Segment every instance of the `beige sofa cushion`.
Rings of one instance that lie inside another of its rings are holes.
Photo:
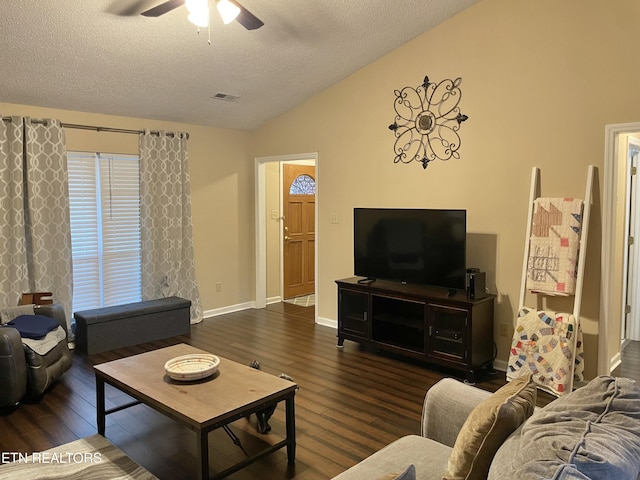
[[[410,465],[414,465],[417,480],[441,480],[447,465],[447,461],[452,449],[438,442],[416,435],[407,435],[391,443],[346,471],[337,476],[332,480],[376,480],[389,473],[397,473],[402,472]]]
[[[535,407],[537,390],[536,386],[531,380],[531,375],[526,375],[518,378],[502,387],[490,397],[479,404],[469,415],[457,437],[448,462],[448,468],[443,480],[486,480],[493,457],[506,438],[522,424],[533,412]]]

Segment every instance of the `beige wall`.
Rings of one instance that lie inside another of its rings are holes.
[[[65,123],[83,124],[126,129],[159,129],[189,132],[189,164],[191,183],[196,273],[205,314],[210,310],[253,301],[255,288],[254,259],[254,226],[253,160],[250,156],[251,138],[250,133],[184,124],[77,112],[19,105],[0,103],[0,114],[5,115],[22,115],[40,118],[56,118]],[[138,154],[138,139],[136,135],[109,133],[72,129],[65,129],[68,150],[100,151],[105,152]],[[222,282],[222,291],[217,293],[214,285],[218,282]]]
[[[512,324],[518,302],[531,167],[541,167],[542,195],[583,197],[588,164],[598,165],[589,238],[582,318],[585,340],[587,377],[596,375],[601,235],[601,189],[605,125],[640,120],[640,63],[628,61],[627,52],[636,43],[640,5],[636,0],[608,2],[576,0],[563,1],[483,0],[453,18],[366,67],[257,130],[255,137],[255,156],[318,151],[319,255],[318,316],[329,319],[336,319],[336,279],[353,274],[351,209],[357,206],[464,208],[468,210],[469,264],[487,269],[490,289],[498,295],[495,320],[496,332],[500,323]],[[470,117],[462,126],[461,159],[434,163],[424,172],[419,164],[393,165],[393,135],[386,127],[393,122],[393,90],[421,83],[425,74],[435,81],[461,76],[463,94],[462,111]],[[510,338],[496,336],[498,360],[507,361]],[[571,303],[553,301],[548,308],[571,309]],[[339,213],[339,224],[330,224],[330,213]]]

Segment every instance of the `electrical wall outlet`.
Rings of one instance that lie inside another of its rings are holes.
[[[499,335],[502,337],[508,337],[508,325],[504,323],[501,323],[499,327]]]
[[[217,292],[221,292],[222,290],[222,282],[217,282],[215,285],[215,291]]]

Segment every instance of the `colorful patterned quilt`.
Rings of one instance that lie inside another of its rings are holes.
[[[527,272],[527,288],[532,291],[560,295],[572,295],[575,291],[577,265],[582,219],[583,200],[568,198],[537,198],[534,203],[534,209],[531,227],[531,233]]]
[[[582,332],[574,316],[567,313],[549,313],[525,307],[519,312],[512,342],[507,372],[507,379],[511,380],[530,373],[540,388],[559,396],[571,391],[574,380],[583,380],[584,361],[582,343]]]

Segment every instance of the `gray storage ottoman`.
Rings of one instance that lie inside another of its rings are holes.
[[[190,301],[174,296],[165,298],[82,311],[73,313],[76,323],[76,342],[78,350],[83,353],[92,354],[176,336],[190,334]]]

